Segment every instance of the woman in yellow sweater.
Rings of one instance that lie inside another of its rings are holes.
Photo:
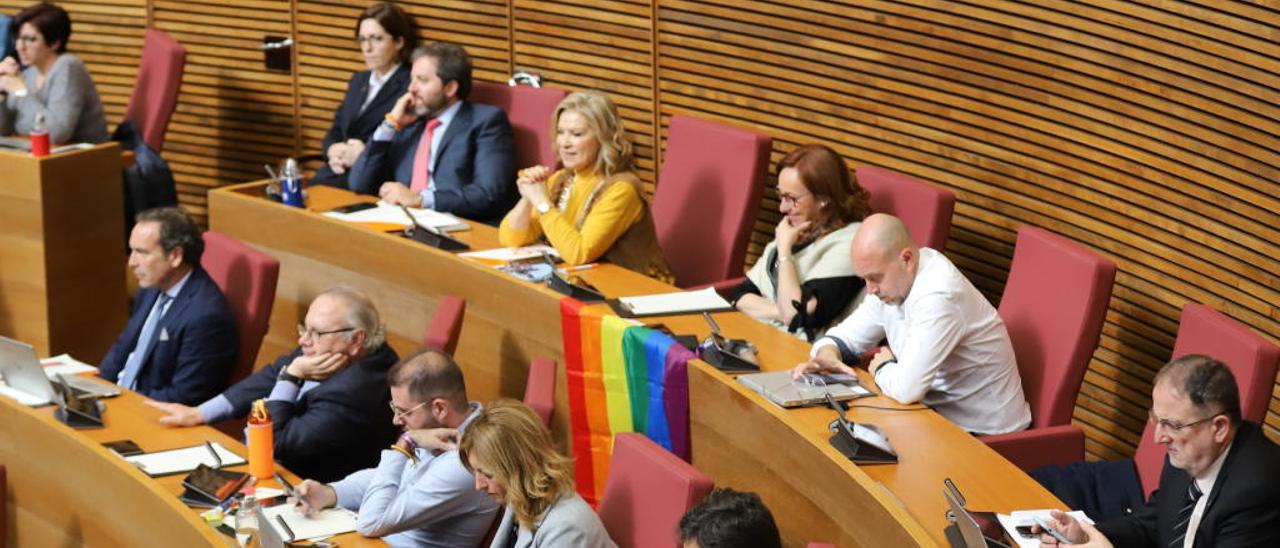
[[[670,283],[672,277],[658,246],[653,223],[639,179],[632,172],[632,149],[613,100],[599,90],[572,93],[558,105],[553,118],[554,146],[564,168],[555,171],[545,166],[535,166],[521,170],[517,182],[521,199],[501,222],[499,237],[503,246],[524,246],[545,238],[567,264],[576,265],[601,259]]]

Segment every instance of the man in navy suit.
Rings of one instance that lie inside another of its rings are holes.
[[[237,332],[234,319],[222,292],[199,264],[205,246],[199,227],[178,207],[166,207],[148,210],[138,214],[129,239],[130,254],[128,262],[141,288],[136,296],[134,311],[123,332],[102,361],[99,374],[102,378],[160,401],[192,403],[207,399],[225,387],[238,350]]]
[[[1156,441],[1168,448],[1158,490],[1152,493],[1146,505],[1131,515],[1099,523],[1096,528],[1079,522],[1063,513],[1055,513],[1056,527],[1075,544],[1097,548],[1113,546],[1165,548],[1211,548],[1217,546],[1280,546],[1280,446],[1269,440],[1257,424],[1242,420],[1237,385],[1229,368],[1221,362],[1202,355],[1188,355],[1170,362],[1156,375],[1150,419],[1154,422]],[[1056,541],[1044,535],[1041,545],[1057,545]]]
[[[172,426],[194,426],[248,415],[253,401],[265,398],[274,430],[274,458],[302,477],[313,477],[323,482],[336,481],[355,471],[377,465],[381,451],[393,441],[398,433],[392,421],[387,373],[399,358],[387,342],[376,308],[365,294],[350,288],[334,287],[324,291],[312,301],[303,324],[299,325],[299,347],[197,407],[151,401],[146,403],[166,413],[159,422]]]
[[[409,92],[402,96],[373,135],[368,145],[349,172],[349,188],[357,192],[379,195],[384,201],[414,207],[425,207],[496,225],[515,202],[515,155],[511,127],[504,111],[494,106],[467,102],[471,87],[471,62],[464,49],[454,44],[434,43],[413,50]]]

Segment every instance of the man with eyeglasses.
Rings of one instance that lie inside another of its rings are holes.
[[[1156,376],[1150,415],[1156,441],[1166,447],[1167,457],[1161,474],[1159,487],[1136,513],[1089,527],[1065,514],[1055,513],[1055,527],[1073,543],[1095,547],[1118,546],[1181,548],[1223,546],[1280,546],[1280,447],[1266,437],[1258,424],[1242,420],[1236,382],[1230,370],[1221,362],[1203,355],[1188,355],[1168,363]],[[1041,545],[1055,546],[1059,543],[1045,534]]]
[[[448,354],[433,350],[422,350],[402,360],[390,372],[392,422],[404,431],[395,444],[383,451],[377,467],[356,472],[339,481],[327,484],[309,478],[298,485],[299,505],[307,515],[335,505],[358,511],[357,529],[363,536],[382,537],[390,546],[440,547],[477,546],[493,522],[499,506],[487,494],[474,488],[474,478],[461,463],[456,447],[459,437],[482,407],[478,402],[468,401],[462,371]]]
[[[387,343],[377,310],[367,296],[354,289],[340,286],[324,290],[311,303],[303,325],[299,325],[299,347],[197,407],[151,401],[146,403],[166,413],[158,420],[168,426],[191,426],[247,416],[252,402],[265,397],[274,427],[274,458],[301,476],[331,481],[377,463],[379,450],[397,436],[386,401],[388,397],[387,372],[399,357]]]

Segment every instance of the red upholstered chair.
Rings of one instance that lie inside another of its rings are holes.
[[[660,245],[680,287],[693,287],[741,276],[751,227],[759,205],[771,147],[770,137],[736,127],[684,116],[675,116],[670,121],[666,150],[652,205],[652,213]]]
[[[258,251],[228,235],[208,230],[204,234],[205,250],[200,263],[221,290],[226,298],[236,321],[240,346],[236,361],[229,379],[229,383],[237,382],[252,373],[262,341],[268,329],[268,322],[273,306],[279,272],[279,261],[273,257]]]
[[[466,302],[462,297],[447,295],[440,299],[431,321],[426,330],[422,343],[423,347],[443,352],[453,356],[456,349],[465,314]]]
[[[1074,404],[1091,357],[1096,348],[1112,291],[1116,268],[1115,263],[1086,249],[1072,241],[1042,228],[1026,226],[1019,229],[1009,278],[999,308],[999,313],[1007,328],[1013,345],[1024,392],[1031,406],[1032,426],[1026,431],[982,437],[983,441],[1025,471],[1046,464],[1063,464],[1076,460],[1084,447],[1083,431],[1070,423]]]
[[[1243,325],[1208,306],[1201,304],[1186,304],[1181,313],[1179,328],[1172,355],[1175,358],[1191,354],[1204,354],[1220,360],[1230,368],[1236,379],[1240,395],[1241,412],[1243,419],[1260,423],[1264,421],[1272,391],[1278,362],[1280,362],[1280,348]],[[1148,423],[1139,442],[1134,459],[1145,497],[1157,488],[1166,453],[1163,447],[1155,442],[1152,425]]]
[[[510,86],[500,83],[473,81],[473,86],[469,97],[470,101],[494,105],[504,109],[512,126],[518,169],[535,165],[556,166],[558,161],[553,145],[552,120],[555,109],[568,93],[564,90],[542,87]]]
[[[556,361],[545,358],[534,358],[531,363],[523,401],[529,407],[542,419],[543,423],[549,427],[554,405],[554,400],[556,381]]]
[[[166,33],[150,27],[145,33],[140,67],[124,118],[133,122],[145,142],[157,153],[161,152],[167,127],[176,105],[184,70],[186,50]]]
[[[952,191],[931,185],[909,176],[883,168],[872,166],[859,166],[855,172],[857,182],[869,193],[869,204],[872,211],[891,214],[902,219],[917,244],[940,251],[944,251],[949,232],[956,197]]]
[[[677,526],[683,514],[710,493],[714,485],[711,479],[689,464],[639,433],[622,433],[616,435],[612,460],[604,492],[598,508],[599,515],[612,540],[621,548],[672,546],[676,544]]]

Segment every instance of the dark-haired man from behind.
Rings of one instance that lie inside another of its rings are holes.
[[[780,535],[773,517],[758,495],[726,488],[717,488],[697,505],[692,508],[682,517],[678,527],[678,536],[683,548],[781,548]]]
[[[357,530],[364,536],[381,537],[391,546],[442,547],[477,546],[493,522],[498,506],[485,492],[474,490],[474,478],[461,463],[456,447],[459,437],[481,408],[480,403],[468,401],[461,368],[446,354],[432,350],[423,350],[402,360],[388,374],[394,424],[404,429],[400,439],[391,447],[383,451],[378,467],[359,471],[327,485],[308,478],[298,486],[301,509],[308,514],[334,505],[358,511]]]
[[[123,332],[101,361],[100,377],[159,401],[194,404],[216,395],[225,387],[238,350],[235,320],[221,291],[200,265],[204,244],[200,229],[180,207],[163,207],[139,213],[129,239],[130,253],[128,263],[141,288],[135,298],[134,310]]]
[[[1230,369],[1220,361],[1201,355],[1188,355],[1168,363],[1156,376],[1150,413],[1156,441],[1168,450],[1157,491],[1153,492],[1146,505],[1133,514],[1097,524],[1096,528],[1082,524],[1064,513],[1054,513],[1056,528],[1075,544],[1093,547],[1207,548],[1232,546],[1280,547],[1280,447],[1266,437],[1258,424],[1242,420],[1237,385]],[[1043,534],[1042,545],[1057,546],[1057,541]]]
[[[515,152],[511,126],[504,111],[494,106],[467,101],[472,86],[470,58],[461,46],[438,42],[417,48],[412,52],[409,91],[397,101],[349,171],[349,188],[356,192],[378,195],[391,204],[428,208],[495,225],[516,201],[515,172]]]

